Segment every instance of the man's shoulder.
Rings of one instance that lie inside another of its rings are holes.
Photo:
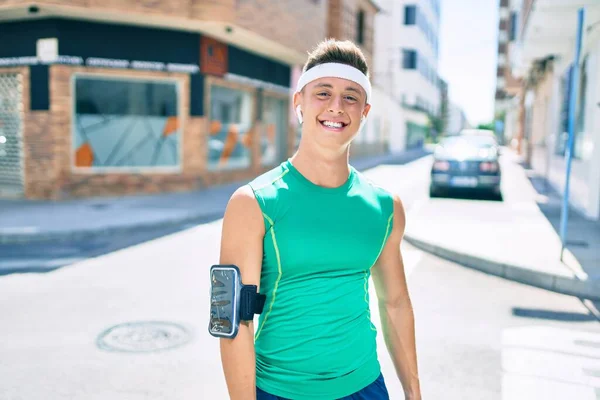
[[[283,180],[288,171],[285,167],[283,162],[281,164],[263,173],[252,180],[248,185],[255,192],[263,192],[269,188],[275,187],[279,182]]]
[[[378,183],[361,172],[355,169],[355,173],[359,182],[360,182],[361,186],[372,192],[379,197],[390,198],[390,199],[394,197],[394,194],[390,191],[382,186]]]

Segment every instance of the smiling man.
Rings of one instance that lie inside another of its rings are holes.
[[[220,263],[238,265],[244,284],[258,286],[266,301],[256,327],[252,321],[242,323],[235,339],[221,339],[221,357],[230,396],[233,400],[332,399],[389,399],[377,356],[376,329],[371,320],[368,285],[371,273],[375,284],[386,345],[408,399],[420,399],[413,314],[405,277],[400,247],[405,225],[405,214],[400,199],[372,183],[349,164],[349,150],[371,108],[372,93],[364,54],[353,43],[328,40],[318,45],[308,58],[294,96],[294,106],[303,129],[298,150],[290,159],[237,190],[228,203],[223,222]]]

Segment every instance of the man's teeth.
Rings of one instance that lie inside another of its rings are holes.
[[[342,123],[338,122],[325,121],[322,123],[326,126],[336,128],[340,128],[342,127]]]

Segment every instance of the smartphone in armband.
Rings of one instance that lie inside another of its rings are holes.
[[[239,330],[240,321],[248,321],[253,319],[255,314],[260,314],[264,307],[266,296],[258,293],[256,285],[244,285],[242,282],[240,271],[236,265],[213,265],[210,269],[210,310],[209,325],[208,329],[210,334],[215,337],[228,338],[235,338]]]

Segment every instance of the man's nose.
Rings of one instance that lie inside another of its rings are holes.
[[[344,112],[343,107],[342,96],[332,96],[329,105],[329,112],[334,113],[340,114]]]

